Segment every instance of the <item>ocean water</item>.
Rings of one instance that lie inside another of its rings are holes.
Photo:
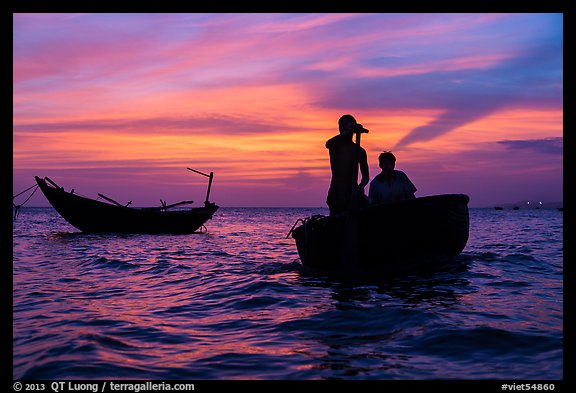
[[[494,380],[563,380],[563,213],[556,210],[470,210],[470,238],[456,268],[394,277],[358,277],[309,271],[301,266],[293,238],[285,238],[296,219],[315,214],[328,214],[326,209],[221,208],[206,225],[207,232],[187,235],[149,235],[81,234],[50,208],[23,208],[13,226],[13,379],[294,380]]]

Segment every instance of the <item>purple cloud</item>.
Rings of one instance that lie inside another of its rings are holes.
[[[420,74],[385,77],[366,77],[335,84],[332,88],[326,89],[319,102],[322,106],[349,110],[378,109],[440,109],[444,112],[429,123],[415,128],[398,142],[396,148],[404,147],[414,142],[432,140],[470,122],[480,119],[504,108],[520,108],[561,109],[563,96],[562,79],[562,46],[558,44],[538,47],[485,69],[470,69],[451,71],[434,71]]]
[[[65,132],[88,131],[94,130],[120,132],[124,134],[135,134],[139,135],[152,134],[173,135],[186,134],[196,134],[208,130],[213,134],[237,135],[270,134],[279,131],[285,132],[288,130],[294,132],[306,131],[301,126],[282,124],[272,120],[268,121],[246,117],[242,118],[223,115],[221,116],[205,116],[161,117],[138,119],[113,120],[91,119],[75,121],[41,122],[36,123],[14,124],[13,129],[16,134],[21,135],[32,132]]]
[[[550,138],[539,139],[523,140],[505,140],[496,142],[510,149],[516,149],[529,150],[533,151],[537,153],[541,153],[557,155],[563,155],[563,137],[552,137]]]

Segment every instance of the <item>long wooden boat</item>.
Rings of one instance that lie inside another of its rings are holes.
[[[357,269],[380,269],[393,272],[400,272],[452,263],[467,244],[469,233],[469,212],[468,208],[469,196],[462,194],[444,194],[424,197],[365,208],[356,212],[332,216],[317,215],[303,219],[299,227],[297,222],[290,232],[295,240],[300,260],[304,266],[316,268],[339,269],[350,267]]]
[[[203,226],[205,222],[211,218],[218,208],[216,204],[208,201],[209,189],[203,207],[177,210],[168,210],[176,206],[193,203],[189,200],[169,205],[162,203],[161,207],[139,208],[124,206],[115,201],[100,194],[99,195],[110,203],[84,197],[76,194],[72,191],[66,191],[50,179],[36,176],[35,180],[49,202],[66,221],[81,231],[86,232],[144,233],[148,234],[171,233],[193,233]],[[212,172],[209,179],[212,180]]]

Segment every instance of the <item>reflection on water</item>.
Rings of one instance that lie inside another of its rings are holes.
[[[13,377],[35,379],[101,378],[202,379],[552,379],[562,378],[562,271],[562,213],[557,211],[521,212],[499,212],[471,209],[471,239],[456,265],[437,270],[392,276],[371,272],[345,275],[305,269],[299,262],[295,244],[285,236],[297,218],[320,213],[322,209],[223,209],[207,224],[208,233],[184,235],[139,235],[83,234],[68,225],[51,209],[23,209],[14,225],[13,328],[14,338]]]

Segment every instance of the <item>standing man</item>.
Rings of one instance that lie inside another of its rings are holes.
[[[365,133],[369,132],[362,125],[357,123],[356,119],[351,115],[347,114],[340,117],[339,122],[339,130],[340,134],[333,137],[326,142],[326,147],[329,151],[332,176],[327,198],[327,203],[330,209],[330,215],[346,212],[352,207],[356,207],[366,200],[364,189],[369,181],[369,169],[367,161],[367,155],[365,149],[354,143],[352,138],[355,133]],[[358,165],[361,173],[361,179],[360,184],[358,184]]]

